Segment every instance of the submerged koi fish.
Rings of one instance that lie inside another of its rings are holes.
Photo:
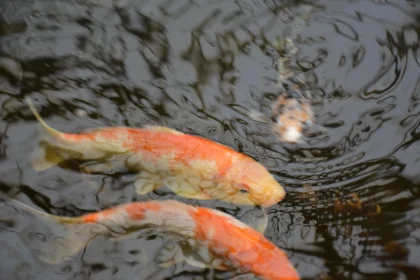
[[[301,73],[298,73],[292,63],[297,52],[297,48],[291,39],[286,39],[277,43],[277,49],[280,49],[281,54],[278,60],[277,69],[279,74],[278,79],[279,94],[276,101],[272,107],[270,115],[267,116],[262,113],[252,110],[246,113],[251,119],[268,124],[272,126],[272,132],[282,141],[290,143],[296,143],[301,142],[301,138],[308,135],[310,126],[318,126],[314,124],[314,115],[312,105],[315,101],[311,97],[311,93],[305,80],[299,77]]]
[[[217,210],[201,207],[192,206],[172,200],[136,202],[118,206],[98,212],[87,214],[77,217],[64,217],[52,215],[39,211],[16,200],[11,200],[11,204],[51,221],[67,226],[67,235],[62,238],[56,236],[53,240],[66,240],[66,244],[54,243],[54,247],[49,247],[50,255],[39,253],[38,256],[51,263],[58,263],[66,257],[72,256],[85,247],[88,241],[92,239],[92,232],[98,235],[118,236],[122,237],[126,236],[131,232],[143,229],[152,229],[175,236],[192,250],[191,255],[184,249],[184,260],[192,265],[204,267],[211,267],[222,270],[232,269],[238,269],[244,272],[250,272],[264,279],[272,279],[297,280],[301,278],[283,251],[265,238],[262,234],[231,216]],[[178,258],[175,263],[182,260]]]
[[[163,126],[146,126],[142,128],[114,127],[106,127],[83,132],[79,134],[70,134],[59,132],[46,124],[36,110],[28,98],[28,105],[46,132],[48,137],[35,151],[32,158],[33,168],[38,171],[43,170],[70,159],[89,161],[95,163],[84,168],[90,172],[99,172],[115,166],[137,171],[139,175],[134,182],[136,190],[139,194],[145,194],[165,185],[175,193],[186,198],[201,199],[216,199],[242,205],[256,205],[268,207],[284,199],[285,191],[264,166],[248,156],[221,144],[197,136],[189,135]]]
[[[298,77],[298,73],[291,66],[297,52],[297,48],[291,39],[286,39],[278,43],[282,53],[278,61],[277,69],[279,73],[279,80],[280,94],[272,109],[270,118],[274,122],[273,131],[279,136],[281,140],[292,143],[299,142],[300,138],[305,135],[310,125],[312,125],[314,120],[314,116],[310,99],[311,95],[308,89],[306,82]]]

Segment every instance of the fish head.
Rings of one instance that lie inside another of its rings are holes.
[[[254,205],[268,207],[283,200],[286,194],[283,188],[268,171],[264,166],[247,156],[243,155],[243,157],[237,161],[235,163],[228,172],[227,176],[229,179],[234,192],[229,198],[230,201],[237,204]]]

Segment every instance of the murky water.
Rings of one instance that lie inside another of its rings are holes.
[[[60,131],[75,132],[92,127],[121,125],[137,127],[147,124],[160,124],[223,143],[255,158],[267,167],[287,190],[288,196],[283,202],[269,209],[269,223],[265,236],[287,252],[302,277],[309,279],[417,279],[420,275],[420,127],[420,54],[419,50],[420,8],[414,1],[314,1],[308,27],[299,25],[293,16],[308,7],[310,1],[134,1],[91,0],[80,1],[7,0],[1,2],[0,43],[0,183],[2,192],[51,213],[72,216],[135,200],[174,198],[188,203],[220,208],[240,219],[248,208],[214,201],[198,201],[179,198],[164,188],[145,196],[136,196],[128,174],[87,175],[68,169],[54,168],[37,173],[30,167],[29,154],[36,144],[38,126],[24,101],[25,95],[32,98],[49,124]],[[0,227],[0,271],[2,279],[230,279],[233,275],[181,264],[163,270],[153,266],[153,257],[164,238],[142,237],[116,242],[98,237],[71,261],[53,266],[37,261],[35,248],[48,234],[48,226],[23,212],[3,220]],[[291,34],[300,50],[298,57],[314,78],[317,122],[324,127],[301,144],[296,145],[278,142],[268,126],[253,120],[243,113],[249,109],[267,113],[276,95],[277,74],[271,44],[277,37]]]

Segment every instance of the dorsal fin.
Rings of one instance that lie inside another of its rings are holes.
[[[185,134],[181,132],[171,128],[163,126],[153,125],[146,125],[145,124],[144,129],[152,130],[158,132],[163,132],[170,133],[178,135],[182,135]]]

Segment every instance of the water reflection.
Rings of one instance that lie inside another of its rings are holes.
[[[28,156],[38,132],[23,97],[28,96],[37,101],[42,115],[54,127],[61,131],[74,132],[98,126],[160,124],[220,142],[247,154],[264,164],[289,191],[285,201],[269,209],[269,223],[266,236],[289,253],[292,261],[303,277],[327,276],[342,279],[412,279],[419,275],[418,183],[419,135],[419,6],[413,1],[316,1],[310,12],[309,26],[304,26],[294,15],[298,12],[305,14],[308,2],[302,1],[100,1],[5,1],[1,2],[0,39],[0,154],[1,188],[3,193],[17,194],[51,213],[75,215],[134,200],[178,198],[164,189],[139,198],[129,186],[130,175],[124,174],[86,176],[73,171],[56,168],[39,174],[31,169]],[[113,278],[149,277],[143,272],[142,257],[129,252],[157,248],[158,241],[149,239],[150,245],[137,240],[119,244],[97,239],[83,259],[62,267],[47,267],[33,258],[25,242],[30,242],[29,233],[42,233],[49,230],[19,214],[14,224],[2,223],[3,259],[2,271],[13,280],[19,277],[66,279],[72,277]],[[267,115],[276,96],[277,75],[272,41],[286,34],[292,36],[300,50],[298,57],[313,82],[315,97],[319,102],[314,107],[317,122],[326,128],[310,136],[304,144],[296,145],[278,142],[267,124],[255,121],[245,113],[251,108]],[[181,279],[228,277],[211,270],[195,270],[187,265],[161,271],[155,278],[171,277]],[[367,205],[380,205],[381,213],[372,216],[362,211],[334,213],[334,202],[352,199],[354,193]],[[185,199],[186,202],[221,208],[241,218],[245,209],[214,201],[205,203]]]

